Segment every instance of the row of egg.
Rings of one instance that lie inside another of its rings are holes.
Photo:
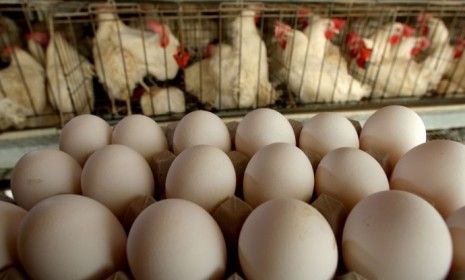
[[[311,206],[298,200],[309,201],[313,194],[314,185],[317,194],[328,194],[340,200],[348,210],[353,208],[344,229],[342,252],[347,267],[371,278],[443,277],[448,273],[452,257],[451,238],[443,219],[432,206],[417,196],[401,191],[384,191],[390,188],[410,191],[428,200],[446,217],[465,204],[464,176],[460,171],[465,165],[465,148],[460,144],[449,141],[434,141],[422,144],[426,139],[425,128],[420,118],[411,110],[398,106],[389,106],[377,111],[363,127],[360,140],[354,127],[347,119],[331,113],[319,114],[306,122],[297,137],[290,123],[278,112],[268,109],[259,109],[247,114],[239,124],[232,142],[225,123],[211,113],[198,111],[186,115],[177,125],[173,137],[173,151],[178,155],[169,169],[166,181],[166,196],[170,199],[155,203],[139,216],[130,231],[127,246],[127,256],[132,271],[137,279],[184,279],[219,278],[224,274],[226,254],[220,230],[206,210],[211,212],[236,190],[236,176],[231,162],[226,154],[232,147],[250,157],[243,179],[245,201],[255,208],[245,223],[239,242],[240,265],[248,279],[314,278],[329,278],[335,273],[338,253],[334,235],[324,217]],[[12,175],[12,191],[18,205],[30,211],[21,227],[18,243],[21,263],[34,279],[90,278],[105,275],[124,264],[125,236],[114,217],[110,219],[107,210],[93,201],[77,195],[61,195],[42,200],[57,194],[81,193],[100,202],[120,219],[131,200],[142,195],[153,195],[156,186],[148,163],[154,155],[168,148],[168,143],[161,128],[151,119],[137,115],[124,118],[112,129],[101,119],[88,115],[74,118],[64,128],[60,137],[60,151],[47,150],[30,153],[19,161]],[[451,219],[454,243],[462,238],[465,220],[463,210]],[[463,257],[457,248],[454,266],[455,270],[463,270]],[[57,269],[57,263],[63,263],[62,269]]]

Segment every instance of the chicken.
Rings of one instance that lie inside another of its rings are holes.
[[[449,96],[457,94],[461,94],[465,93],[465,55],[463,55],[463,51],[465,47],[465,40],[457,40],[457,41],[453,49],[453,54],[451,60],[448,65],[447,69],[444,75],[444,78],[438,86],[437,91],[440,94]]]
[[[267,50],[255,25],[256,12],[247,8],[229,24],[229,33],[232,39],[231,45],[221,44],[214,48],[210,57],[196,63],[185,69],[185,78],[186,90],[199,98],[202,102],[220,109],[245,108],[270,105],[274,103],[278,96],[268,79],[268,71]]]
[[[0,97],[0,131],[4,131],[11,128],[22,129],[26,126],[27,116],[29,110],[25,107],[16,102],[9,98]]]
[[[140,100],[140,104],[144,115],[152,116],[153,115],[159,115],[171,113],[180,113],[185,112],[185,102],[184,93],[179,89],[175,87],[161,88],[154,86],[150,88],[150,92],[145,92],[142,96]]]
[[[92,112],[94,104],[94,96],[92,78],[94,75],[94,71],[93,67],[87,59],[78,53],[76,49],[65,40],[60,33],[53,33],[46,51],[46,72],[49,85],[49,89],[48,93],[50,102],[55,109],[63,113],[70,113],[83,114]]]
[[[372,97],[423,96],[430,90],[436,88],[447,66],[447,62],[444,58],[451,54],[450,52],[445,52],[438,48],[424,61],[420,63],[412,59],[403,59],[399,58],[392,60],[387,60],[380,63],[371,63],[371,61],[367,64],[363,62],[357,61],[358,67],[364,68],[364,77],[365,81],[374,87]],[[414,47],[410,52],[412,57],[429,48],[430,43],[428,38],[424,37],[418,37]],[[361,53],[365,48],[362,42],[361,47],[358,51],[358,55],[364,55]],[[370,59],[370,51],[367,56],[361,59]]]
[[[367,44],[371,46],[372,52],[370,59],[370,63],[377,63],[386,62],[399,59],[411,59],[410,51],[414,48],[416,41],[414,38],[410,39],[415,31],[413,28],[405,24],[395,22],[393,23],[387,24],[378,29],[371,37],[364,39]]]
[[[356,80],[351,77],[344,68],[340,68],[338,62],[334,60],[329,60],[325,61],[324,55],[318,54],[314,55],[311,51],[307,51],[308,37],[302,32],[298,30],[293,30],[290,26],[277,21],[275,29],[275,34],[283,50],[281,60],[283,65],[285,65],[288,72],[288,87],[291,92],[299,97],[300,100],[305,103],[318,102],[341,102],[359,100],[369,94],[369,89],[364,87]],[[313,34],[320,34],[320,40],[324,40],[324,34],[325,30],[314,26]]]
[[[98,14],[99,23],[94,42],[93,54],[99,79],[106,87],[113,104],[115,100],[124,100],[128,101],[134,90],[137,84],[141,84],[149,91],[148,87],[143,83],[143,79],[146,74],[150,74],[159,80],[165,80],[174,78],[178,71],[179,65],[184,66],[187,64],[188,54],[183,53],[179,42],[166,25],[162,25],[154,21],[150,21],[148,25],[154,32],[140,31],[127,26],[113,13],[102,13]]]
[[[0,78],[1,86],[0,90],[3,92],[3,96],[8,98],[15,102],[20,106],[24,107],[27,116],[37,115],[42,113],[44,111],[47,104],[47,99],[45,81],[45,70],[31,55],[24,50],[18,47],[9,47],[3,50],[3,56],[6,56],[10,58],[10,65],[0,71]]]
[[[32,55],[41,65],[45,65],[45,50],[49,43],[49,39],[50,39],[47,33],[45,32],[31,32],[26,35],[27,46],[29,51]]]
[[[13,45],[20,46],[21,44],[21,33],[19,28],[15,22],[15,21],[9,18],[4,16],[0,16],[0,50],[2,50],[8,47]]]

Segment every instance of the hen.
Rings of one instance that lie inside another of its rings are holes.
[[[159,80],[172,79],[177,73],[180,65],[186,64],[188,59],[180,49],[179,41],[174,36],[166,25],[162,25],[154,21],[150,21],[148,25],[155,33],[133,29],[127,26],[113,13],[102,12],[98,14],[99,23],[94,42],[93,54],[99,79],[106,87],[111,100],[114,106],[114,100],[124,100],[128,102],[137,84],[141,84],[148,91],[148,87],[144,84],[143,79],[146,74],[150,74]]]
[[[302,32],[298,30],[293,30],[290,26],[277,21],[275,29],[275,34],[283,50],[281,60],[283,65],[285,65],[288,77],[287,83],[290,91],[294,94],[298,96],[301,101],[305,103],[316,102],[342,102],[354,100],[359,100],[369,94],[369,89],[365,88],[356,80],[351,77],[343,67],[339,67],[339,62],[331,59],[325,61],[324,49],[318,48],[320,53],[313,52],[308,50],[312,49],[307,36]],[[325,29],[321,29],[318,25],[311,25],[314,36],[319,35],[321,40],[325,40]]]
[[[24,50],[18,47],[9,47],[3,50],[3,56],[8,56],[11,62],[9,66],[1,70],[0,71],[0,79],[1,85],[0,89],[3,93],[4,97],[8,97],[12,101],[25,108],[25,112],[27,116],[37,115],[43,112],[47,104],[47,100],[45,82],[45,70],[31,55]]]
[[[231,45],[221,44],[212,51],[211,57],[203,60],[194,64],[185,70],[185,79],[186,89],[205,103],[221,109],[246,108],[269,105],[274,103],[278,96],[276,92],[270,84],[268,76],[268,70],[267,51],[255,24],[256,11],[247,9],[242,11],[240,16],[236,17],[229,25],[229,33],[232,40]]]
[[[175,87],[161,88],[154,86],[150,88],[150,92],[143,94],[140,100],[140,104],[144,115],[152,116],[153,115],[160,115],[170,113],[180,113],[185,112],[185,102],[184,93],[179,89]]]
[[[49,85],[49,89],[48,93],[50,102],[55,109],[64,113],[71,113],[82,114],[89,113],[93,110],[94,102],[94,96],[92,80],[94,73],[93,67],[86,58],[79,54],[76,49],[67,42],[60,33],[53,33],[46,51],[46,72]]]

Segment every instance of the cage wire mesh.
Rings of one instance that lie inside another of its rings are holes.
[[[23,1],[0,4],[0,46],[3,52],[0,74],[0,130],[59,126],[77,114],[94,113],[110,121],[135,113],[145,114],[159,120],[177,120],[185,113],[197,109],[212,110],[222,116],[242,114],[253,108],[268,106],[286,112],[294,112],[348,108],[363,108],[393,103],[406,105],[463,103],[465,84],[465,29],[465,7],[458,1],[324,1],[309,1],[294,3],[271,1],[247,3],[243,2],[117,2]]]

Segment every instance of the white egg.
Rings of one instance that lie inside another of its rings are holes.
[[[144,210],[136,219],[129,233],[127,245],[127,256],[131,270],[136,279],[158,279],[162,280],[181,279],[223,279],[226,268],[227,255],[225,242],[220,229],[216,222],[204,209],[189,201],[178,199],[167,199],[155,203]]]
[[[447,217],[453,212],[465,205],[465,145],[460,143],[448,140],[434,140],[420,145],[407,152],[398,162],[393,171],[390,180],[390,185],[392,189],[402,190],[414,193],[420,196],[431,203],[444,217]]]
[[[244,175],[244,180],[243,184],[245,201],[254,208],[266,201],[276,198],[293,198],[308,202],[312,196],[314,184],[314,176],[312,166],[308,158],[300,149],[293,145],[285,143],[276,143],[265,146],[261,149],[252,157],[247,166]]]
[[[378,110],[371,116],[367,120],[362,129],[360,136],[360,148],[370,154],[381,163],[385,172],[389,175],[397,162],[406,152],[418,145],[426,142],[426,131],[425,126],[421,118],[412,110],[406,107],[395,105],[391,105]]]
[[[280,113],[274,110],[266,108],[260,108],[247,113],[238,126],[235,135],[235,141],[236,149],[250,157],[252,157],[258,150],[267,145],[274,143],[287,143],[295,145],[296,141],[294,131],[288,120]]]
[[[376,193],[361,200],[353,209],[347,218],[343,233],[342,248],[344,263],[349,271],[354,271],[369,279],[443,279],[447,276],[452,260],[452,242],[447,226],[441,216],[428,202],[413,194],[402,191],[384,191]]]
[[[185,150],[175,158],[168,171],[166,182],[166,194],[167,198],[182,198],[193,202],[199,205],[208,211],[212,211],[229,197],[234,195],[236,183],[236,177],[234,167],[226,153],[216,147],[210,146],[203,145],[191,147]]]
[[[168,150],[168,144],[164,132],[156,122],[150,118],[145,116],[136,114],[124,118],[114,127],[112,135],[112,144],[119,144],[127,146],[133,149],[142,155],[148,162],[152,159],[154,155],[164,150]]]
[[[17,239],[19,228],[24,217],[27,213],[27,211],[20,207],[10,203],[6,202],[0,201],[0,271],[7,267],[11,265],[15,265],[19,264],[18,256],[17,251]]]
[[[80,194],[81,190],[80,183],[81,167],[73,157],[61,151],[52,149],[41,150],[30,152],[23,156],[16,164],[11,176],[11,189],[15,200],[18,205],[28,210],[41,200],[59,194]]]
[[[323,193],[329,195],[343,203],[346,209],[350,210],[362,199],[374,193],[381,191],[389,190],[389,182],[387,177],[379,163],[367,153],[356,148],[340,148],[330,152],[321,160],[316,171],[316,191],[318,195]]]
[[[173,141],[173,145],[174,153],[177,154],[190,147],[198,145],[208,145],[217,147],[225,152],[231,151],[231,142],[229,132],[225,124],[219,117],[212,113],[207,111],[198,110],[185,115],[178,123],[174,132]]]
[[[121,145],[112,144],[104,147],[98,150],[89,157],[83,169],[81,178],[82,194],[100,202],[110,209],[118,218],[121,218],[129,205],[134,199],[140,196],[153,196],[154,192],[154,180],[152,171],[146,160],[140,154],[128,147]]]
[[[257,207],[247,218],[240,233],[239,242],[239,256],[241,267],[247,279],[266,279],[270,280],[277,279],[331,279],[336,271],[338,256],[336,241],[330,226],[323,216],[309,204],[293,199],[275,199],[264,203]]]
[[[111,137],[112,129],[106,121],[96,116],[86,114],[77,116],[70,120],[63,128],[60,134],[59,143],[60,150],[64,151],[73,157],[82,166],[83,166],[88,157],[96,150],[111,143]]]
[[[311,156],[315,158],[311,160],[313,161],[319,162],[327,153],[335,149],[343,147],[348,147],[359,148],[359,141],[357,132],[354,126],[347,118],[343,117],[336,113],[321,113],[304,122],[300,135],[299,143],[299,147]]]
[[[465,206],[454,212],[448,217],[446,221],[450,231],[452,237],[453,245],[453,252],[454,250],[453,261],[451,271],[458,272],[465,271]]]
[[[106,208],[96,201],[83,196],[66,194],[54,196],[40,202],[31,209],[24,218],[19,231],[18,240],[18,250],[21,263],[29,276],[33,279],[41,280],[84,279],[105,279],[118,270],[124,268],[126,261],[125,251],[126,241],[126,233],[116,217]]]

